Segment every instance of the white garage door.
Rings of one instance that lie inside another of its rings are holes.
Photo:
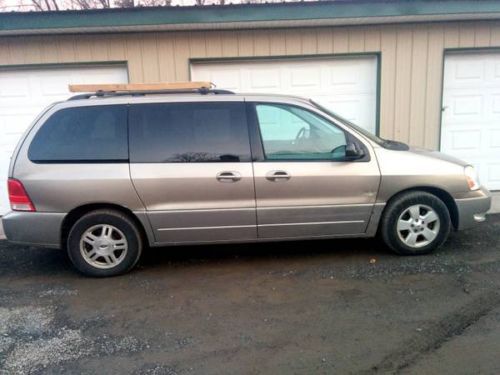
[[[375,133],[376,129],[377,57],[372,56],[350,58],[286,60],[262,61],[193,63],[191,67],[191,76],[194,81],[210,81],[216,84],[217,88],[249,93],[277,93],[300,96],[313,99],[330,109],[357,124]]]
[[[500,190],[500,53],[475,53],[473,54],[452,54],[445,56],[442,127],[441,132],[441,151],[453,155],[474,165],[478,170],[481,182],[491,190]]]
[[[11,155],[20,137],[36,116],[50,103],[66,99],[71,95],[68,90],[68,84],[73,83],[128,83],[127,67],[120,65],[105,66],[31,69],[15,70],[0,70],[0,215],[4,214],[9,208],[6,187],[6,181]]]

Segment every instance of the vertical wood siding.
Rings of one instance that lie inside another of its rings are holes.
[[[295,29],[171,32],[116,34],[0,37],[0,66],[41,64],[80,63],[118,61],[127,61],[130,82],[180,81],[189,80],[189,60],[203,58],[219,59],[263,57],[302,56],[368,53],[381,53],[380,64],[380,136],[393,138],[428,148],[438,148],[441,111],[442,72],[444,49],[500,47],[500,21],[446,23],[391,25],[352,27],[334,27]]]

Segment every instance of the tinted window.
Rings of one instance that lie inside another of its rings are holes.
[[[130,110],[130,154],[131,162],[227,162],[250,161],[250,147],[246,122],[245,107],[243,103],[161,103],[153,104],[131,105]]]
[[[33,140],[29,149],[29,159],[36,162],[116,161],[124,161],[128,160],[127,120],[126,115],[127,110],[125,106],[91,106],[89,107],[82,107],[63,109],[53,114],[38,131]]]
[[[265,156],[269,160],[328,160],[345,158],[346,135],[344,131],[314,113],[295,106],[276,104],[257,104],[256,109]]]

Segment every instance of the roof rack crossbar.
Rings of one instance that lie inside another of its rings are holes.
[[[202,95],[213,94],[217,95],[224,94],[234,94],[234,92],[229,90],[217,89],[197,89],[193,90],[154,90],[144,91],[140,90],[136,91],[104,91],[100,90],[93,93],[80,94],[72,96],[67,100],[76,100],[89,99],[93,97],[99,97],[101,98],[106,97],[129,96],[142,96],[160,94],[182,94],[197,93]]]

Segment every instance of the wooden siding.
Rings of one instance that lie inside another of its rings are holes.
[[[381,53],[380,135],[429,148],[438,148],[441,111],[442,72],[444,49],[500,47],[500,21],[466,22],[319,28],[221,31],[169,32],[147,33],[79,35],[0,37],[0,66],[121,61],[127,61],[130,83],[144,83],[162,81],[189,81],[189,60],[202,58],[217,59],[294,56],[337,55],[364,53]]]

